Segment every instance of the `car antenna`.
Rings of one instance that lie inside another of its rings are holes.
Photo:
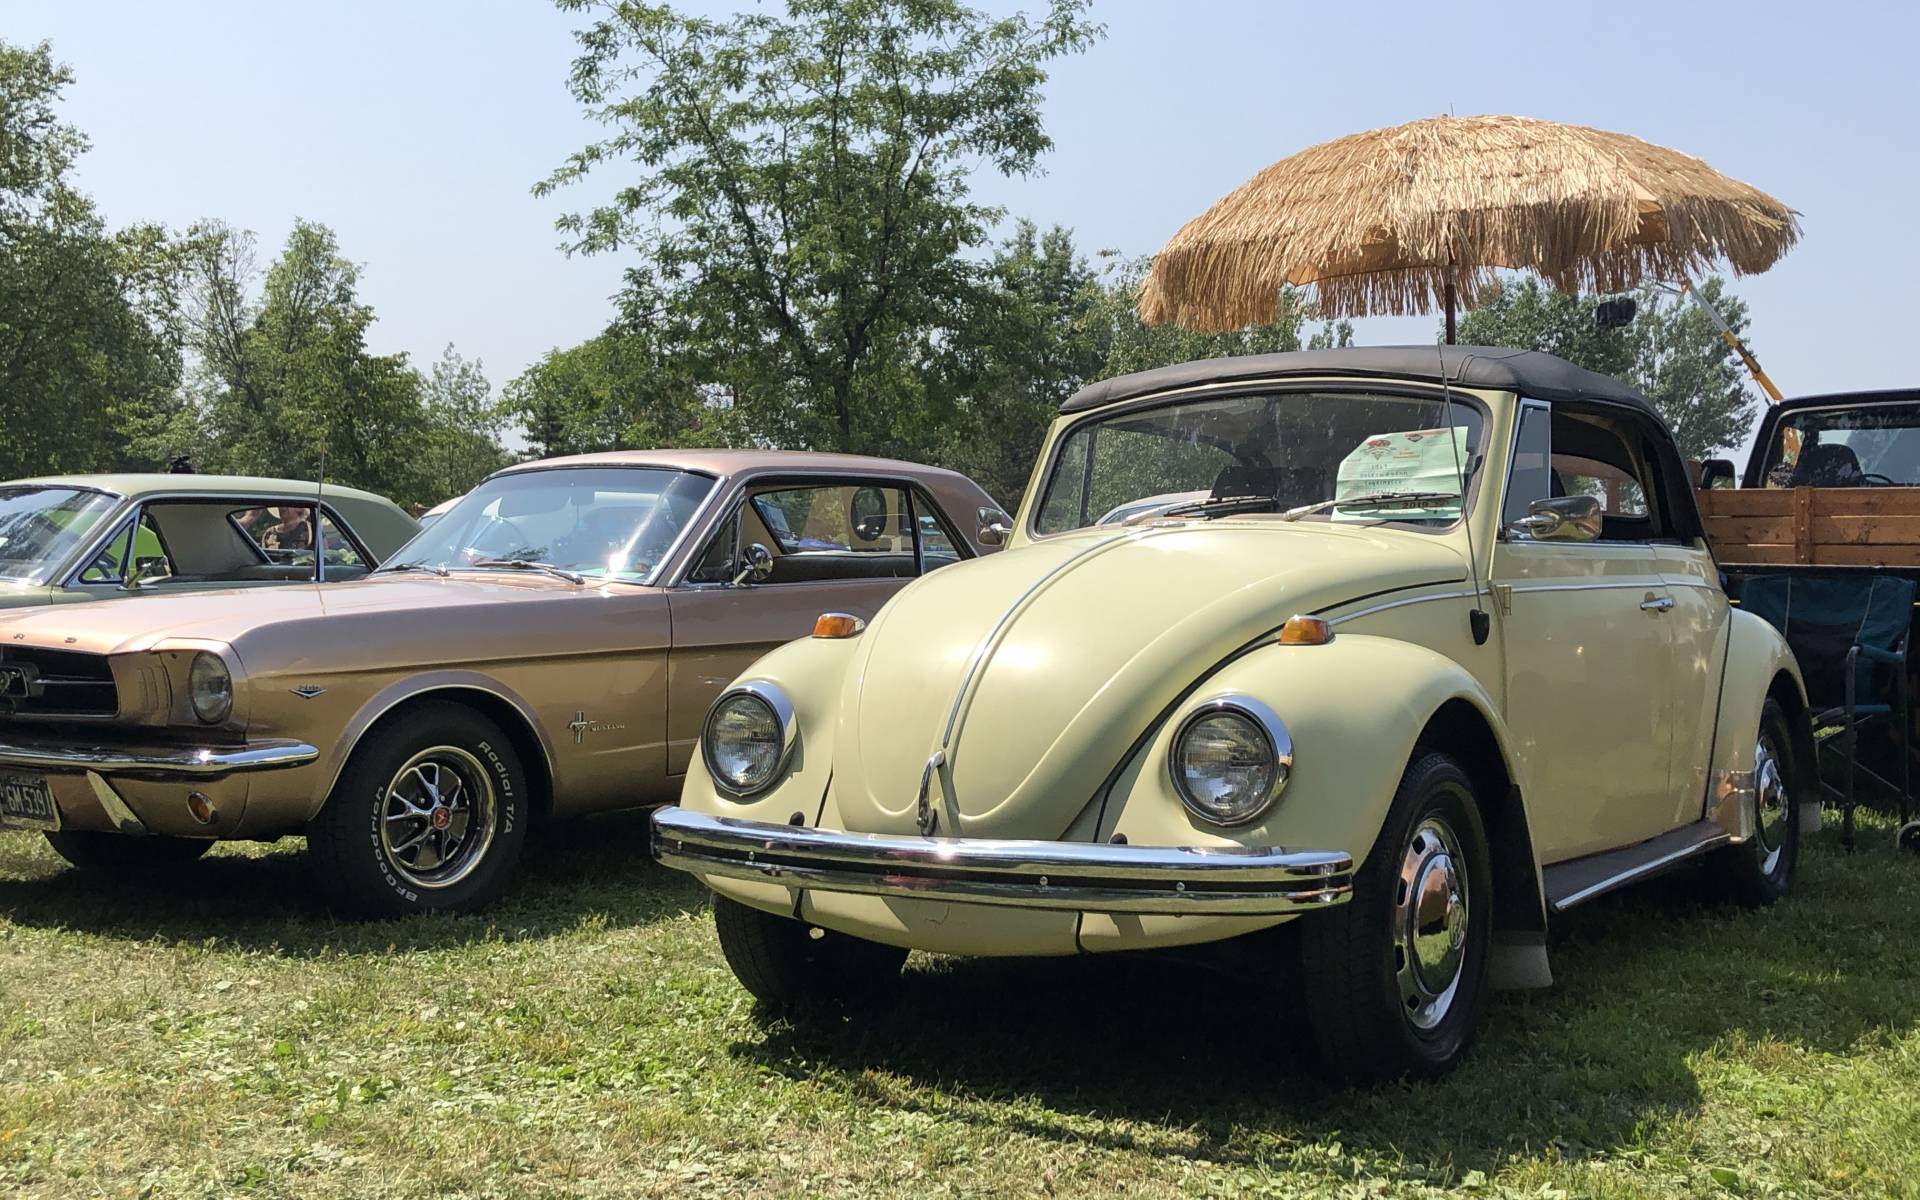
[[[1461,461],[1459,440],[1455,433],[1453,418],[1450,386],[1444,348],[1436,343],[1436,352],[1440,362],[1439,374],[1443,389],[1444,421],[1453,455],[1461,494],[1462,520],[1467,536],[1469,568],[1474,588],[1473,605],[1469,614],[1470,628],[1475,645],[1484,645],[1490,635],[1491,617],[1481,604],[1483,594],[1467,505],[1468,479]]]

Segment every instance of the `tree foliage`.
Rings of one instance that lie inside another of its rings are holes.
[[[971,199],[968,177],[982,164],[1007,174],[1029,173],[1050,144],[1040,122],[1044,63],[1087,46],[1100,32],[1083,18],[1086,0],[1054,0],[1042,17],[991,18],[954,0],[789,0],[782,15],[756,11],[719,22],[630,1],[557,0],[564,9],[598,14],[580,36],[571,90],[611,133],[580,152],[540,187],[544,192],[600,172],[617,173],[621,188],[613,201],[560,222],[573,250],[633,254],[624,300],[628,321],[653,327],[694,377],[719,389],[755,435],[788,446],[876,452],[925,443],[947,393],[940,376],[954,333],[979,319],[988,280],[977,255],[999,213]]]
[[[186,239],[190,283],[186,311],[194,364],[189,406],[171,428],[180,449],[190,449],[202,470],[315,477],[371,490],[401,502],[429,504],[468,489],[503,460],[494,439],[500,423],[480,368],[449,351],[427,379],[410,365],[405,354],[377,355],[366,347],[374,311],[358,297],[359,268],[341,253],[334,233],[323,225],[298,220],[279,255],[263,273],[257,268],[255,236],[216,222],[197,226]]]
[[[58,119],[55,106],[72,76],[44,43],[26,50],[0,41],[0,430],[0,478],[30,473],[107,470],[143,466],[153,451],[152,439],[176,410],[182,330],[177,320],[179,251],[162,229],[148,224],[113,233],[71,179],[72,168],[87,144],[81,132]]]
[[[1564,294],[1529,277],[1501,286],[1492,298],[1460,320],[1456,338],[1462,343],[1542,350],[1631,383],[1650,398],[1672,431],[1683,455],[1698,459],[1740,444],[1752,428],[1757,400],[1739,360],[1706,313],[1692,301],[1649,285],[1635,294],[1638,314],[1625,329],[1599,330],[1594,319],[1594,298]],[[1748,326],[1747,308],[1714,276],[1701,286],[1702,294],[1738,334]]]
[[[683,359],[644,327],[617,325],[579,345],[551,351],[504,388],[502,413],[522,424],[534,456],[541,457],[638,448],[736,445],[746,441],[729,398],[716,389],[699,386],[682,368]]]

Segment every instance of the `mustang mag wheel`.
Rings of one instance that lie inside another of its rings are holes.
[[[414,886],[439,889],[460,882],[482,861],[494,837],[495,790],[490,773],[471,752],[456,746],[437,746],[419,752],[406,762],[387,785],[380,822],[380,847],[392,869]]]
[[[436,700],[400,710],[369,732],[355,751],[318,818],[309,826],[309,858],[332,907],[353,915],[396,915],[429,910],[470,910],[493,900],[507,885],[524,842],[530,809],[526,774],[512,743],[494,722],[464,705]]]

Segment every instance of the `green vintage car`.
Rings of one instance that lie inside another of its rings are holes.
[[[419,525],[391,501],[363,491],[292,480],[183,474],[48,477],[0,483],[0,609],[186,590],[337,581],[362,577],[413,537]]]

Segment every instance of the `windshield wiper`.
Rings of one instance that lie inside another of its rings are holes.
[[[499,568],[537,571],[564,579],[575,584],[584,584],[586,581],[584,576],[550,563],[519,559],[481,559],[469,565],[478,568]]]
[[[1291,521],[1339,507],[1383,507],[1428,504],[1438,501],[1459,501],[1462,497],[1458,492],[1379,492],[1364,495],[1327,500],[1287,510],[1282,516],[1284,520]]]
[[[378,568],[378,573],[391,572],[395,573],[417,571],[427,572],[443,578],[449,575],[448,570],[444,567],[423,562],[404,562],[391,564]]]
[[[1277,497],[1249,496],[1228,496],[1181,504],[1152,512],[1150,518],[1143,515],[1142,520],[1163,517],[1196,516],[1206,519],[1240,513],[1270,510],[1278,506]]]

